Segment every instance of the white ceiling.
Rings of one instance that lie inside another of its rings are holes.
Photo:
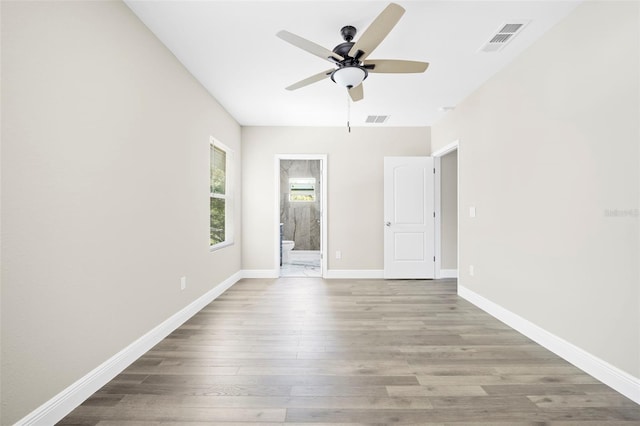
[[[124,0],[142,21],[173,53],[196,78],[229,112],[243,126],[342,126],[347,124],[347,92],[328,79],[294,91],[283,89],[288,85],[332,67],[330,63],[297,48],[276,37],[278,30],[287,30],[332,50],[342,39],[339,32],[344,25],[354,25],[358,30],[357,38],[388,3],[375,1],[146,1]],[[351,126],[430,126],[445,114],[438,107],[456,105],[575,8],[580,1],[419,1],[398,1],[407,10],[395,28],[368,59],[404,59],[430,62],[430,68],[423,74],[370,74],[364,83],[365,99],[351,105]],[[499,53],[484,53],[478,51],[503,24],[512,20],[530,20],[529,24]],[[391,115],[386,124],[364,124],[367,115]]]

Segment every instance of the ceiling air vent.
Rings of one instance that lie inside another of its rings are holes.
[[[530,21],[516,21],[513,22],[502,24],[496,33],[492,35],[488,42],[483,45],[480,49],[481,52],[496,52],[500,50],[510,42],[525,26]]]
[[[367,123],[383,123],[387,121],[389,117],[388,115],[368,115],[365,121]]]

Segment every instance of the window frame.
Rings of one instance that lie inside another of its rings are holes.
[[[211,243],[211,198],[225,199],[225,236],[223,241],[209,246],[209,251],[211,252],[234,244],[234,212],[235,210],[233,192],[233,150],[213,137],[210,137],[209,146],[209,240]],[[220,194],[211,192],[211,186],[213,166],[211,163],[212,159],[211,152],[215,147],[225,153],[225,194]]]

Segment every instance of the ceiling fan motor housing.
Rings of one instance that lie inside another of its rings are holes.
[[[334,47],[333,52],[339,55],[345,59],[341,61],[336,63],[341,67],[346,66],[361,66],[360,57],[365,53],[359,50],[357,52],[353,57],[349,55],[350,52],[355,43],[352,41],[357,31],[355,27],[351,26],[346,26],[341,29],[342,38],[346,41]]]
[[[345,42],[336,46],[333,50],[333,52],[343,57],[348,60],[349,59],[353,59],[348,54],[352,47],[355,43],[353,42]]]

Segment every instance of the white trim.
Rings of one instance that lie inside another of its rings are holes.
[[[210,193],[209,197],[225,199],[225,239],[221,242],[210,246],[208,251],[213,252],[233,244],[235,240],[235,231],[236,225],[234,221],[235,213],[237,207],[235,202],[234,191],[235,177],[234,170],[235,164],[233,164],[235,154],[234,150],[229,147],[212,136],[210,136],[210,148],[215,147],[225,152],[225,194],[218,194]],[[212,165],[209,164],[209,175],[211,172]]]
[[[442,241],[441,229],[442,223],[441,218],[442,214],[441,209],[441,158],[450,153],[459,149],[459,140],[455,140],[436,151],[431,154],[434,159],[435,172],[435,190],[434,194],[435,200],[435,210],[436,214],[435,223],[435,254],[436,258],[435,267],[435,278],[453,278],[450,276],[443,276],[444,272],[441,268],[442,256],[442,249],[441,251]],[[460,236],[459,225],[460,216],[459,213],[460,186],[459,157],[456,165],[457,181],[457,186],[456,190],[458,210],[456,213],[458,217],[457,222],[457,257],[456,262],[459,263]],[[457,278],[457,269],[455,277]]]
[[[212,252],[222,249],[222,248],[234,245],[234,242],[232,241],[225,241],[221,242],[209,247],[209,251]]]
[[[459,148],[459,140],[455,140],[436,151],[431,154],[431,156],[436,157],[441,157]]]
[[[384,279],[384,270],[339,270],[333,269],[327,271],[324,278],[331,279]]]
[[[141,356],[152,348],[185,322],[218,297],[233,285],[241,278],[241,273],[237,272],[215,287],[167,319],[116,354],[17,422],[13,426],[55,424],[77,407],[85,400],[114,378]]]
[[[330,279],[383,279],[384,275],[383,270],[340,270],[332,269],[327,271],[323,278]],[[245,279],[268,279],[279,278],[279,270],[270,270],[241,270],[241,277]]]
[[[271,270],[267,269],[265,270],[242,270],[241,272],[242,278],[254,279],[259,278],[279,278],[279,270],[273,269]]]
[[[442,278],[441,263],[442,250],[441,249],[442,230],[441,207],[441,157],[433,157],[434,167],[435,172],[434,175],[434,210],[435,214],[434,221],[434,253],[435,257],[434,272],[434,279]]]
[[[275,154],[274,159],[274,201],[275,199],[274,208],[274,231],[274,266],[276,269],[276,277],[279,277],[280,263],[280,170],[280,160],[319,160],[321,163],[321,180],[320,184],[321,208],[321,267],[321,273],[322,277],[326,277],[327,272],[328,222],[327,218],[328,214],[327,204],[328,194],[328,178],[327,172],[328,166],[326,154]],[[259,279],[265,277],[255,277]]]
[[[458,276],[458,270],[456,269],[440,269],[440,274],[439,278],[457,278]]]
[[[629,374],[588,352],[557,336],[465,287],[458,285],[458,295],[549,350],[635,402],[640,404],[640,379]]]

